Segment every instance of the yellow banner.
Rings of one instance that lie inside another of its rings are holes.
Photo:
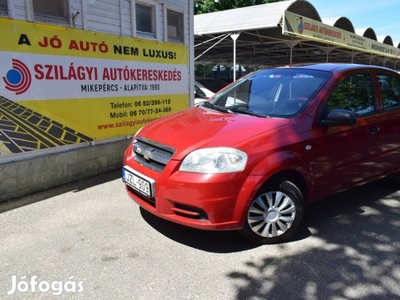
[[[31,53],[95,58],[131,61],[137,61],[170,64],[187,64],[188,60],[187,47],[179,44],[165,43],[129,37],[118,36],[82,30],[14,20],[6,18],[0,18],[0,23],[1,51],[18,52],[26,52]]]
[[[33,151],[66,145],[104,139],[133,134],[143,125],[163,116],[182,110],[189,107],[189,66],[188,47],[184,45],[117,36],[49,25],[0,18],[0,63],[2,67],[0,74],[0,157],[17,153]]]
[[[284,11],[284,25],[281,32],[285,35],[294,36],[301,38],[338,46],[338,47],[345,48],[378,55],[393,58],[400,58],[400,49],[393,46],[377,42],[377,41],[361,36],[355,34],[333,26],[328,25],[306,17],[288,11]]]

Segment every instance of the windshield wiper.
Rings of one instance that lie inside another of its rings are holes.
[[[232,106],[234,107],[229,107],[229,109],[231,112],[245,114],[253,116],[262,117],[269,117],[266,115],[260,114],[246,108],[238,106],[239,107]]]
[[[207,101],[201,104],[201,106],[212,109],[222,112],[228,113],[232,113],[232,111],[228,108],[220,106],[215,105]]]
[[[224,107],[215,105],[207,101],[203,103],[202,102],[201,106],[213,109],[218,111],[233,114],[231,113],[236,113],[245,114],[253,116],[261,117],[265,118],[269,116],[261,114],[260,114],[248,109],[243,107],[237,106]]]

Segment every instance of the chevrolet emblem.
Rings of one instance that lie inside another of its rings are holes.
[[[153,158],[152,151],[146,150],[143,152],[143,155],[144,159],[148,161]]]

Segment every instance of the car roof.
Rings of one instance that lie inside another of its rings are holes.
[[[319,63],[315,64],[305,64],[303,65],[287,66],[291,68],[310,69],[321,70],[326,71],[337,72],[342,71],[346,71],[363,68],[375,69],[386,70],[390,70],[394,72],[394,71],[388,68],[380,66],[372,65],[357,64],[345,63]]]

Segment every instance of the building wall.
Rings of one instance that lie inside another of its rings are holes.
[[[164,23],[165,13],[164,9],[169,8],[184,13],[185,29],[185,44],[189,43],[191,30],[187,30],[190,28],[189,5],[193,5],[193,1],[189,0],[167,0],[163,1],[153,0],[89,0],[85,1],[79,0],[70,0],[70,11],[71,15],[79,11],[80,15],[73,24],[72,19],[70,25],[75,28],[124,36],[130,36],[141,37],[133,30],[134,26],[135,16],[132,14],[135,2],[156,5],[157,10],[156,12],[157,40],[162,41],[166,41]],[[10,18],[22,20],[34,21],[34,18],[27,5],[30,1],[22,0],[11,0],[8,9]]]

